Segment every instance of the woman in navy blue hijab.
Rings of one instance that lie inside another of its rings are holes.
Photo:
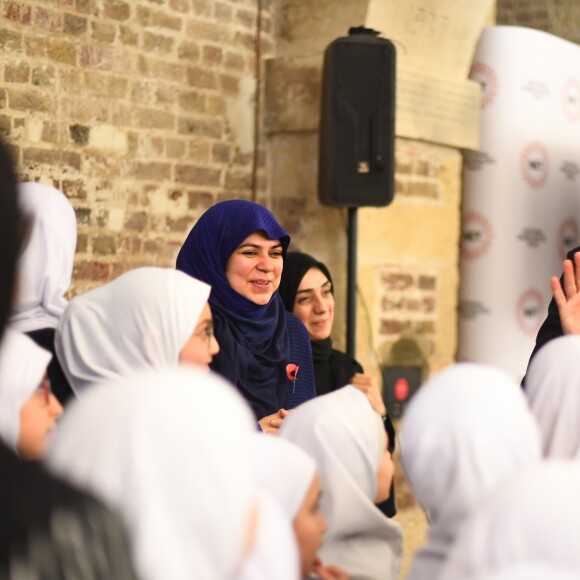
[[[177,268],[211,285],[210,303],[214,320],[215,334],[220,346],[220,352],[213,360],[211,368],[235,384],[252,407],[263,431],[276,432],[288,410],[316,395],[310,340],[307,330],[299,319],[286,311],[278,292],[283,265],[290,240],[289,236],[267,209],[255,203],[243,200],[231,200],[218,203],[206,211],[194,225],[180,251],[177,260]]]

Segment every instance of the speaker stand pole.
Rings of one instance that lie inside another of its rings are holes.
[[[356,320],[356,291],[357,269],[357,208],[348,207],[348,251],[347,274],[346,332],[346,350],[348,355],[355,358]]]

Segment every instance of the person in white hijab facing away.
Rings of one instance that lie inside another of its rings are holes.
[[[319,509],[321,491],[320,486],[320,479],[314,459],[299,447],[290,441],[277,437],[270,437],[260,433],[255,435],[257,476],[260,488],[274,498],[283,509],[287,521],[292,524],[294,537],[298,545],[300,560],[300,577],[307,578],[313,573],[322,578],[348,578],[345,572],[334,566],[323,566],[317,555],[323,544],[324,535],[327,529],[327,524]]]
[[[17,291],[8,324],[17,331],[25,333],[40,346],[54,354],[54,332],[59,320],[67,305],[66,293],[70,290],[77,239],[77,227],[75,211],[64,194],[50,185],[28,182],[18,184],[18,203],[28,222],[26,243],[18,260]],[[72,394],[71,390],[61,369],[57,358],[53,356],[48,371],[53,391],[63,405]]]
[[[543,456],[548,457],[580,460],[580,369],[577,364],[580,357],[580,335],[565,335],[549,342],[541,348],[531,362],[526,375],[526,394],[530,407],[539,427],[542,443]]]
[[[278,502],[267,494],[261,493],[258,500],[260,517],[253,547],[242,565],[241,571],[235,576],[235,580],[300,580],[300,570],[298,548],[292,527],[285,514]]]
[[[323,562],[342,568],[352,579],[385,580],[398,579],[402,550],[402,531],[400,525],[386,517],[374,504],[388,498],[393,472],[392,458],[387,448],[386,435],[381,417],[375,412],[365,394],[349,385],[306,402],[299,406],[286,418],[280,431],[280,437],[296,444],[315,460],[319,474],[322,492],[320,510],[328,525],[324,543],[318,554]]]
[[[441,573],[441,578],[448,580],[469,580],[499,573],[512,567],[536,564],[552,567],[575,578],[580,578],[580,552],[578,545],[580,534],[580,502],[577,497],[580,486],[580,467],[577,463],[563,460],[546,460],[515,473],[499,485],[485,498],[480,507],[463,525],[457,540]],[[549,574],[542,577],[551,580],[555,577]]]
[[[515,471],[540,460],[540,446],[538,430],[521,390],[509,376],[498,369],[479,364],[461,363],[449,367],[437,374],[423,385],[411,401],[403,416],[400,440],[401,463],[408,482],[416,499],[427,512],[429,523],[426,545],[416,550],[407,576],[407,580],[433,580],[446,578],[440,575],[440,570],[456,538],[460,525],[479,505],[483,496],[503,479]]]
[[[50,470],[96,496],[120,512],[128,529],[136,571],[141,580],[228,580],[235,577],[251,549],[260,519],[251,436],[256,429],[252,412],[234,387],[218,376],[187,365],[178,368],[146,371],[89,389],[84,395],[71,403],[51,441],[46,458]]]
[[[7,445],[24,459],[37,460],[44,454],[49,436],[56,424],[57,419],[62,413],[62,406],[50,391],[50,385],[46,378],[47,367],[51,358],[51,354],[37,345],[25,335],[7,328],[0,344],[0,436]]]
[[[63,369],[74,391],[78,395],[90,385],[119,377],[129,377],[141,370],[176,366],[181,362],[188,362],[202,366],[207,370],[213,355],[220,350],[213,334],[213,324],[208,301],[210,286],[182,272],[167,268],[143,267],[129,271],[108,283],[73,299],[61,318],[55,337],[55,348]]]
[[[537,562],[533,560],[526,564],[513,566],[496,573],[485,573],[475,576],[468,580],[578,580],[578,575],[568,572],[560,570],[557,566],[547,565],[542,562]]]

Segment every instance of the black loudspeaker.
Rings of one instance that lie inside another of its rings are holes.
[[[378,37],[378,32],[365,28],[350,28],[348,37],[338,38],[327,47],[324,56],[320,132],[319,165],[319,199],[322,204],[342,207],[383,206],[391,203],[394,193],[394,147],[396,50],[390,41]]]

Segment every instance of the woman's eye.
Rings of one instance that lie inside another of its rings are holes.
[[[256,252],[252,251],[244,251],[243,254],[244,256],[248,256],[251,257],[256,255]]]
[[[282,251],[275,251],[277,252],[272,252],[270,255],[275,258],[281,258],[283,255]]]
[[[309,299],[310,298],[305,297],[303,298],[301,298],[296,301],[298,305],[303,305],[308,303]]]

